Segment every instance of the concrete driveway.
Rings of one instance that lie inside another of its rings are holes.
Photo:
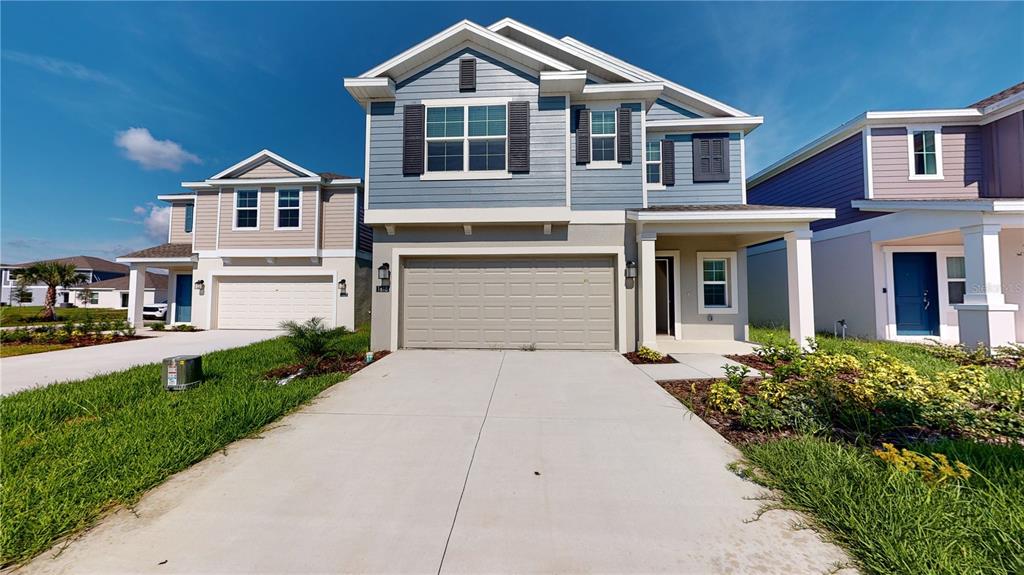
[[[772,510],[753,522],[760,503],[751,499],[761,490],[725,469],[738,453],[639,370],[614,353],[452,351],[400,351],[325,392],[314,404],[279,422],[259,438],[242,441],[176,477],[147,495],[132,512],[120,511],[58,553],[49,551],[27,567],[29,573],[808,573],[828,573],[845,555],[809,530],[793,530],[794,513]]]
[[[6,358],[0,361],[0,393],[5,395],[33,387],[49,385],[57,382],[82,379],[101,374],[126,369],[133,366],[160,362],[163,358],[175,355],[202,354],[218,350],[242,346],[281,335],[281,331],[253,330],[214,330],[198,332],[156,332],[148,330],[140,330],[139,334],[147,337],[144,339]]]

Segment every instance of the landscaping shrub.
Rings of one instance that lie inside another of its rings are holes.
[[[637,355],[642,359],[646,361],[655,362],[661,361],[664,357],[662,353],[645,346],[641,346],[637,351]]]
[[[304,322],[288,321],[280,323],[280,328],[286,331],[286,340],[295,351],[297,357],[308,371],[315,371],[318,364],[330,354],[338,352],[332,348],[333,332],[325,326],[323,318],[314,317]]]

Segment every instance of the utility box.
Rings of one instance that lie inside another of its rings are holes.
[[[183,355],[165,358],[163,362],[162,382],[167,390],[172,391],[186,390],[202,382],[202,366],[201,355]]]

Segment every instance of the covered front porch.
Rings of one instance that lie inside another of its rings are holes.
[[[168,243],[128,254],[117,258],[118,263],[129,264],[128,309],[128,322],[137,328],[142,328],[144,324],[144,299],[147,271],[152,268],[167,270],[168,275],[166,296],[167,309],[163,320],[168,324],[192,324],[193,271],[195,263],[191,244],[179,243]]]
[[[718,353],[749,353],[748,324],[746,246],[785,237],[788,258],[786,268],[778,270],[788,280],[790,336],[803,345],[814,335],[814,325],[810,221],[835,217],[833,209],[797,208],[740,204],[736,205],[701,205],[661,206],[628,212],[627,217],[636,224],[638,248],[638,280],[637,299],[639,344],[663,352],[695,353],[697,349],[709,348]]]

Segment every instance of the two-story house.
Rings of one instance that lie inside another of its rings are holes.
[[[181,183],[188,193],[158,196],[171,207],[168,242],[117,258],[130,266],[129,320],[142,326],[144,276],[148,267],[168,270],[167,322],[193,324],[199,328],[277,329],[282,321],[322,317],[327,325],[354,328],[369,317],[370,255],[372,240],[369,229],[362,224],[361,180],[332,173],[315,173],[266,149],[206,179]]]
[[[838,217],[812,224],[817,329],[830,331],[843,319],[850,334],[870,338],[913,341],[935,338],[950,342],[996,346],[1024,339],[1024,189],[1024,86],[1024,82],[962,109],[865,112],[750,178],[750,201],[778,204],[833,207]],[[772,272],[784,261],[785,248],[777,243],[749,249],[750,281],[761,288],[751,305],[757,320],[778,322],[786,318],[784,288]]]
[[[57,304],[61,306],[80,305],[108,308],[126,308],[125,296],[127,287],[128,266],[101,258],[92,256],[80,255],[69,257],[0,266],[0,305],[43,305],[48,286],[42,284],[25,286],[25,297],[22,301],[15,297],[18,290],[18,277],[23,270],[39,263],[53,262],[74,265],[76,272],[85,279],[79,286],[61,286],[56,290]],[[162,278],[154,274],[148,283],[143,299],[147,304],[164,300],[166,296],[166,278]],[[84,302],[78,298],[78,294],[86,287],[90,290],[90,298]]]
[[[799,341],[813,334],[809,222],[834,216],[832,208],[784,208],[746,203],[744,140],[763,120],[614,57],[570,37],[555,38],[508,18],[486,27],[464,20],[358,76],[345,79],[345,87],[366,112],[365,222],[373,227],[372,345],[375,349],[451,348],[634,349],[639,345],[679,352],[692,340],[744,340],[747,336],[746,246],[782,237],[791,248],[788,270],[792,334]]]

